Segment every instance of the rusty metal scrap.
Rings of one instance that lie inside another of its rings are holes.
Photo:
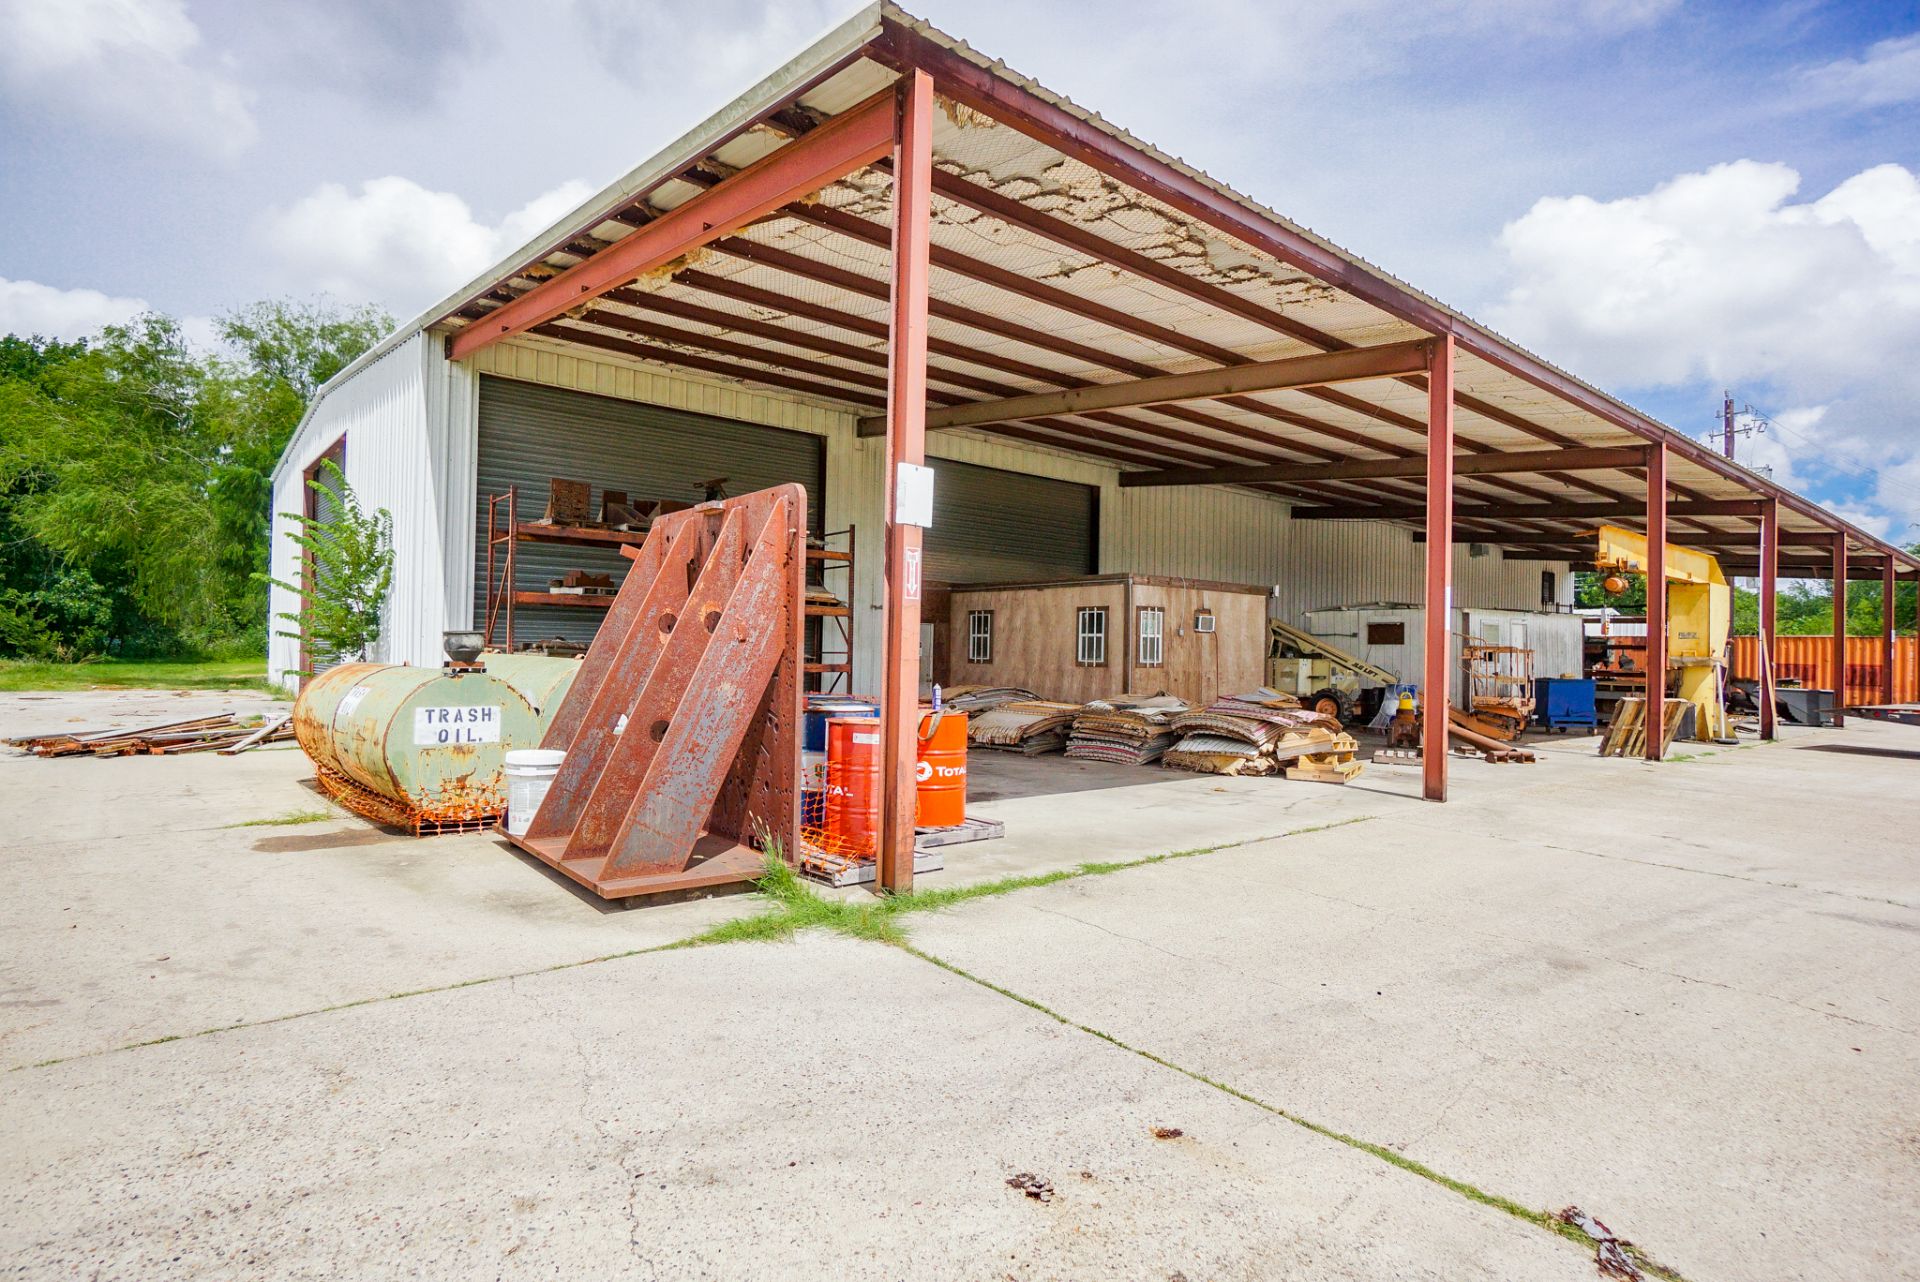
[[[217,750],[223,755],[234,755],[260,745],[294,737],[287,716],[261,723],[241,721],[234,713],[224,713],[139,728],[67,732],[10,739],[5,743],[41,757],[91,756],[102,758],[136,755],[176,755]]]
[[[606,899],[749,881],[764,867],[756,841],[793,859],[798,847],[799,722],[806,491],[796,484],[782,486],[656,518],[642,546],[623,550],[634,563],[541,746],[567,754],[528,832],[507,839]]]
[[[1043,1202],[1050,1202],[1055,1194],[1050,1180],[1029,1172],[1021,1172],[1007,1178],[1005,1182],[1008,1186],[1021,1192],[1031,1199]]]
[[[1603,1223],[1577,1206],[1567,1206],[1557,1213],[1555,1218],[1587,1235],[1595,1244],[1595,1262],[1601,1276],[1618,1279],[1622,1282],[1643,1282],[1644,1274],[1629,1252],[1633,1244],[1618,1237]]]

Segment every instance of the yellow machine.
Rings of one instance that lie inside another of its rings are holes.
[[[1680,670],[1676,695],[1696,705],[1696,738],[1705,741],[1726,737],[1728,729],[1722,693],[1732,619],[1732,591],[1714,556],[1670,543],[1665,546],[1668,668]],[[1643,534],[1607,524],[1597,529],[1596,568],[1602,571],[1647,571],[1647,541]]]

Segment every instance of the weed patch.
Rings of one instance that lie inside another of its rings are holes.
[[[335,818],[334,812],[323,809],[292,811],[279,816],[260,818],[222,825],[226,828],[241,828],[261,826],[289,826],[323,822]]]

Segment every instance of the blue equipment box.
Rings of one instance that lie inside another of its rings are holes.
[[[1577,725],[1597,730],[1595,680],[1587,678],[1548,677],[1535,679],[1535,725],[1557,729]]]

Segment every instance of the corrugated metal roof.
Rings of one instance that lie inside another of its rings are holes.
[[[892,83],[891,50],[908,40],[924,41],[1098,131],[1100,136],[1232,202],[1246,236],[1270,227],[1297,239],[1338,286],[1079,159],[1059,137],[1041,138],[947,98],[935,119],[929,384],[937,406],[1422,338],[1421,316],[1471,340],[1456,362],[1456,443],[1468,454],[1667,441],[1670,483],[1679,500],[1783,497],[1782,529],[1800,534],[1838,525],[1858,547],[1889,552],[1889,546],[1526,353],[1475,322],[886,3],[850,19],[746,94],[389,340],[434,324],[454,330],[585,259]],[[864,169],[533,331],[542,337],[760,385],[837,409],[873,412],[884,405],[891,185],[884,163]],[[1077,451],[1126,468],[1419,455],[1424,449],[1426,395],[1421,380],[1408,378],[994,426],[994,435]],[[1458,477],[1462,510],[1486,503],[1633,501],[1645,493],[1638,474],[1619,471]],[[1413,501],[1421,483],[1402,480],[1264,486],[1297,501],[1340,506]],[[1582,523],[1537,516],[1481,522],[1465,515],[1463,532],[1572,532]],[[1745,518],[1674,517],[1674,539],[1748,528]]]

